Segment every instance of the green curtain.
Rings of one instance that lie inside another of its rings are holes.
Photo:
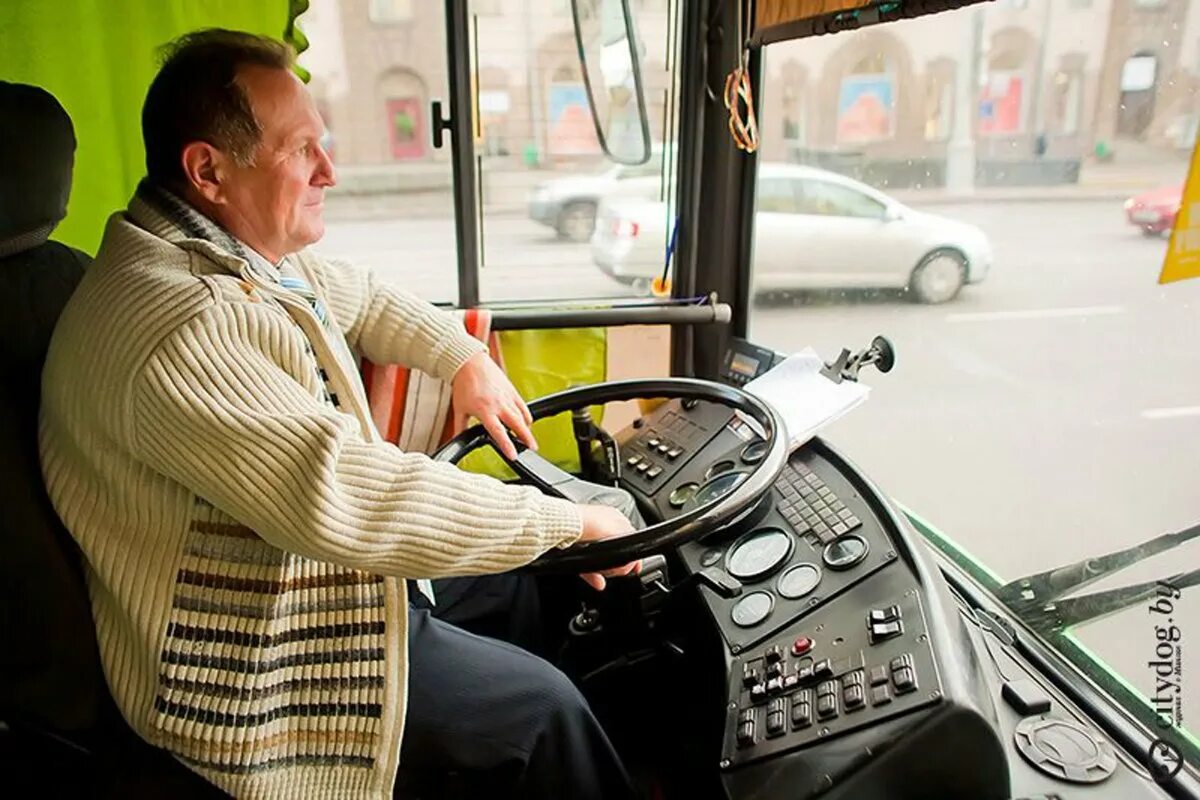
[[[307,2],[281,0],[1,0],[0,5],[0,79],[37,85],[55,94],[72,118],[78,142],[74,181],[68,216],[56,232],[54,238],[95,254],[107,215],[124,207],[145,170],[139,117],[144,96],[157,67],[157,48],[183,33],[206,27],[226,27],[288,39],[302,49],[304,42],[294,27],[294,17],[307,7]]]
[[[607,334],[604,328],[508,331],[499,333],[501,350],[507,374],[522,397],[531,400],[576,386],[593,384],[604,380],[607,367]],[[536,421],[533,429],[541,454],[564,469],[578,471],[579,460],[569,413]],[[476,452],[459,462],[463,469],[504,478],[516,477],[491,447]],[[593,419],[599,424],[602,420],[603,406],[591,408]]]
[[[42,86],[58,98],[73,120],[78,142],[73,188],[67,217],[56,231],[54,238],[95,254],[108,216],[124,207],[145,170],[139,117],[144,95],[157,68],[159,47],[181,34],[205,27],[224,27],[284,38],[301,53],[308,45],[295,20],[308,8],[308,0],[0,0],[0,79]],[[522,395],[531,399],[572,386],[603,380],[605,372],[605,336],[603,330],[512,332],[501,334],[509,374]],[[547,457],[570,468],[578,464],[568,417],[539,422],[536,429]],[[470,468],[502,475],[506,468],[494,453],[484,453],[471,460]]]

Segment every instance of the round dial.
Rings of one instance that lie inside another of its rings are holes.
[[[768,443],[762,440],[758,440],[745,446],[741,452],[740,457],[743,462],[747,464],[756,464],[762,460],[768,451]]]
[[[722,498],[731,492],[747,478],[747,473],[733,472],[718,476],[702,486],[693,497],[691,503],[692,507],[698,507]]]
[[[790,568],[780,576],[777,588],[781,596],[790,599],[798,599],[808,594],[816,588],[822,577],[820,568],[810,563],[803,563]]]
[[[774,572],[784,563],[791,554],[793,546],[793,539],[789,534],[778,528],[764,528],[752,532],[735,543],[730,550],[728,558],[728,573],[744,582],[760,579]]]
[[[673,508],[682,508],[696,493],[699,487],[698,483],[690,482],[677,487],[669,494],[668,501]]]
[[[768,617],[772,610],[774,601],[771,595],[766,592],[759,591],[744,596],[734,605],[731,611],[731,616],[734,623],[740,627],[752,627],[759,624]]]
[[[861,561],[866,557],[869,547],[866,540],[855,534],[851,534],[840,537],[826,546],[823,553],[823,561],[830,569],[839,570],[849,569]]]

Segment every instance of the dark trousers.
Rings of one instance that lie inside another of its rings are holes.
[[[529,576],[502,575],[435,581],[436,606],[410,591],[408,703],[397,788],[397,796],[431,798],[454,796],[500,798],[632,798],[629,778],[615,750],[579,691],[563,673],[542,658],[501,638],[537,649],[543,642],[537,588]]]

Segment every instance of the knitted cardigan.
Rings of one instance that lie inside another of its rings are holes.
[[[391,797],[403,729],[406,693],[407,598],[403,579],[505,571],[579,538],[582,523],[574,505],[402,451],[378,436],[359,376],[345,366],[343,343],[375,363],[401,363],[446,379],[482,348],[453,317],[403,292],[381,286],[369,271],[304,252],[288,258],[295,272],[317,290],[332,324],[323,327],[310,303],[262,279],[244,259],[206,239],[191,237],[158,208],[135,196],[128,210],[109,219],[99,254],[61,316],[46,361],[39,435],[44,476],[56,510],[81,547],[108,687],[134,730],[228,792],[244,797]]]

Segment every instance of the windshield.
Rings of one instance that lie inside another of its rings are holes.
[[[1197,538],[1158,553],[1131,553],[1133,566],[1073,592],[1076,596],[1151,581],[1132,601],[1073,603],[1047,582],[1030,595],[1010,581],[1120,550],[1200,522],[1200,360],[1200,280],[1158,284],[1200,117],[1200,0],[1119,3],[1108,0],[1003,0],[894,24],[772,45],[765,49],[753,266],[750,335],[757,343],[790,353],[811,345],[829,359],[882,333],[896,345],[897,365],[891,374],[864,373],[872,401],[830,428],[827,435],[920,521],[931,539],[974,563],[977,573],[1055,646],[1078,663],[1093,654],[1112,678],[1104,685],[1127,706],[1149,706],[1165,721],[1197,730],[1200,697],[1181,655],[1200,634],[1200,591],[1173,577],[1200,564]]]
[[[569,0],[472,0],[467,6],[472,34],[469,50],[477,114],[475,147],[479,198],[479,300],[486,302],[625,297],[647,294],[649,282],[599,269],[590,246],[603,196],[628,178],[643,178],[658,185],[661,198],[677,166],[673,156],[678,112],[678,2],[650,0],[633,4],[646,105],[652,132],[650,157],[641,165],[618,164],[606,156],[596,136]],[[440,114],[450,115],[444,4],[392,0],[313,0],[302,21],[310,45],[300,60],[311,75],[309,86],[329,130],[339,184],[327,194],[324,252],[371,265],[382,278],[408,287],[427,299],[446,302],[460,297],[456,271],[460,249],[454,218],[454,179],[448,133],[442,146],[435,146],[433,103],[441,100]],[[641,230],[639,238],[661,272],[667,232],[663,226]],[[609,16],[622,6],[610,0],[595,7]]]

